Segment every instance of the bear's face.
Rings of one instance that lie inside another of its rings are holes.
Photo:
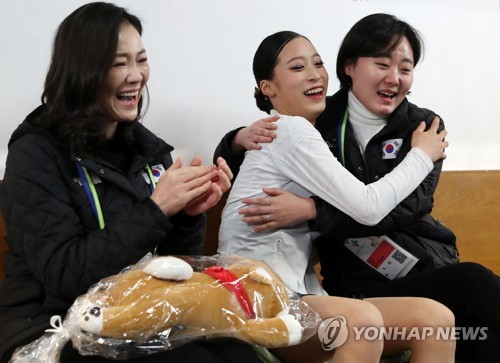
[[[80,314],[79,325],[80,329],[86,332],[97,334],[102,331],[103,327],[103,318],[100,307],[93,305],[89,302],[81,307]]]

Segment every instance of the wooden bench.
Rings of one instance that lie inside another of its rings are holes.
[[[496,274],[500,276],[500,170],[493,171],[451,171],[443,172],[435,195],[435,205],[432,215],[440,220],[456,234],[458,247],[461,261],[470,261],[477,262],[493,270]]]
[[[434,217],[440,220],[455,232],[462,261],[474,261],[482,264],[500,275],[500,170],[494,171],[448,171],[442,172],[441,179],[435,195],[435,207],[433,213]],[[225,203],[225,198],[215,207],[208,212],[208,222],[206,240],[206,255],[216,254],[221,211]],[[3,277],[3,257],[6,247],[3,237],[5,233],[5,226],[0,216],[0,278]]]

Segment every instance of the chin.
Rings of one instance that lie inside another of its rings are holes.
[[[371,112],[379,117],[387,117],[397,108],[390,106],[391,107],[384,106],[386,107],[380,107]]]
[[[136,120],[138,115],[137,111],[133,113],[125,113],[119,114],[117,115],[118,117],[116,118],[122,122],[132,122]]]

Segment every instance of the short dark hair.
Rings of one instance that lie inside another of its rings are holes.
[[[254,56],[253,63],[253,73],[258,86],[255,89],[254,96],[256,100],[257,108],[268,113],[274,108],[269,98],[262,93],[259,86],[262,80],[272,80],[274,77],[274,70],[278,60],[278,57],[284,47],[292,40],[299,37],[305,37],[293,31],[281,31],[266,37],[260,44]]]
[[[344,38],[342,42],[338,53],[336,66],[337,76],[340,82],[342,88],[349,88],[352,84],[352,80],[345,72],[345,66],[350,63],[355,63],[359,57],[377,57],[389,55],[400,43],[405,36],[407,38],[412,48],[414,59],[414,66],[418,63],[423,51],[423,41],[418,31],[407,23],[389,14],[377,13],[365,17],[360,20],[352,27]]]
[[[140,20],[125,9],[110,3],[102,2],[93,2],[80,7],[67,16],[59,26],[55,35],[50,66],[46,77],[44,90],[42,96],[42,102],[45,106],[45,111],[38,121],[39,126],[48,128],[67,144],[76,153],[85,153],[94,146],[105,141],[105,130],[109,122],[98,103],[97,94],[99,87],[105,78],[114,61],[117,47],[120,28],[123,23],[130,23],[142,36],[142,25]],[[142,103],[142,98],[139,103],[138,118],[141,113]]]

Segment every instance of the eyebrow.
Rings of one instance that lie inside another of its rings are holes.
[[[402,62],[412,64],[410,65],[414,65],[414,61],[412,59],[408,58],[404,58],[403,60],[402,58]],[[383,58],[392,59],[392,56],[390,55],[381,55],[379,56],[373,56],[373,58]]]
[[[127,52],[124,52],[120,53],[116,53],[115,57],[127,57],[128,53]],[[140,55],[146,53],[146,51],[147,50],[143,49],[136,54]]]
[[[286,64],[288,64],[296,60],[301,60],[307,58],[304,56],[296,56],[298,57],[294,57],[287,61]],[[317,53],[316,53],[312,55],[312,58],[316,57],[320,57],[321,56]]]
[[[401,61],[405,63],[410,63],[412,65],[414,64],[413,60],[412,60],[408,58],[405,58]]]

